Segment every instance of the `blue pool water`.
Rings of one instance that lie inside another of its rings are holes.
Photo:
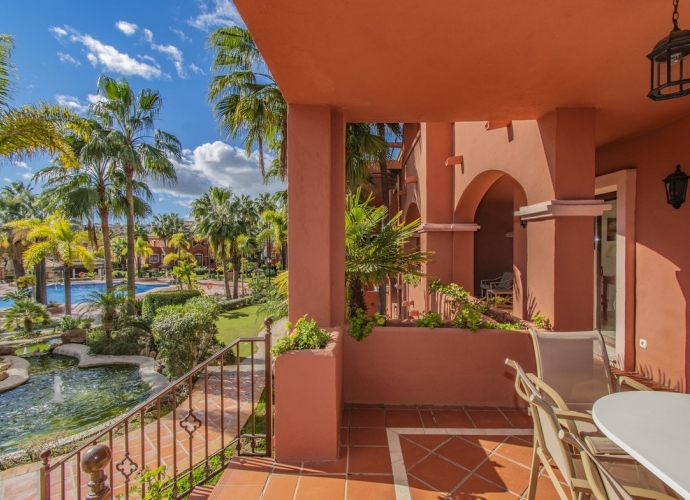
[[[94,292],[104,293],[106,289],[105,283],[71,283],[72,300],[72,304],[84,303],[88,301],[88,295]],[[64,303],[64,284],[52,284],[47,286],[47,293],[49,302],[53,301],[59,303]],[[154,289],[168,286],[169,285],[158,283],[144,284],[136,283],[136,294],[144,293]],[[0,309],[6,308],[11,306],[13,301],[0,298]]]

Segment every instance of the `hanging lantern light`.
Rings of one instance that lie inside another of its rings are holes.
[[[656,44],[652,52],[646,56],[651,60],[651,89],[647,96],[656,101],[682,97],[690,93],[690,65],[685,62],[686,57],[690,54],[690,30],[681,30],[678,25],[678,0],[673,0],[674,9],[672,18],[674,27],[670,33]]]
[[[681,205],[685,202],[686,198],[689,177],[686,173],[682,171],[680,165],[677,165],[676,170],[665,178],[663,181],[665,183],[667,200],[668,204],[672,205],[675,209],[679,209]]]

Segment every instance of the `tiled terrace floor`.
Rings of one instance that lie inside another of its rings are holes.
[[[340,460],[328,463],[277,463],[270,459],[244,458],[235,460],[223,475],[210,498],[214,500],[302,500],[379,499],[383,500],[472,499],[516,499],[524,496],[528,484],[531,453],[532,423],[525,411],[512,409],[456,407],[348,405],[344,410],[342,421]],[[539,477],[537,498],[549,500],[558,497],[548,477]]]

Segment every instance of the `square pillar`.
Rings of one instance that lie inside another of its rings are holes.
[[[322,327],[344,324],[345,314],[345,128],[342,113],[327,106],[311,105],[288,105],[288,202],[289,210],[288,233],[290,249],[288,256],[288,266],[290,271],[289,288],[289,319],[294,322],[306,313]]]

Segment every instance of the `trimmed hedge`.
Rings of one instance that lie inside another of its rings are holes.
[[[219,307],[223,311],[228,311],[237,309],[252,304],[252,298],[253,297],[249,296],[235,299],[222,299],[218,300]]]
[[[183,304],[192,298],[201,296],[202,292],[198,290],[177,290],[173,291],[150,292],[144,296],[143,302],[142,313],[143,318],[149,320],[153,320],[159,308],[171,305],[178,305]]]

